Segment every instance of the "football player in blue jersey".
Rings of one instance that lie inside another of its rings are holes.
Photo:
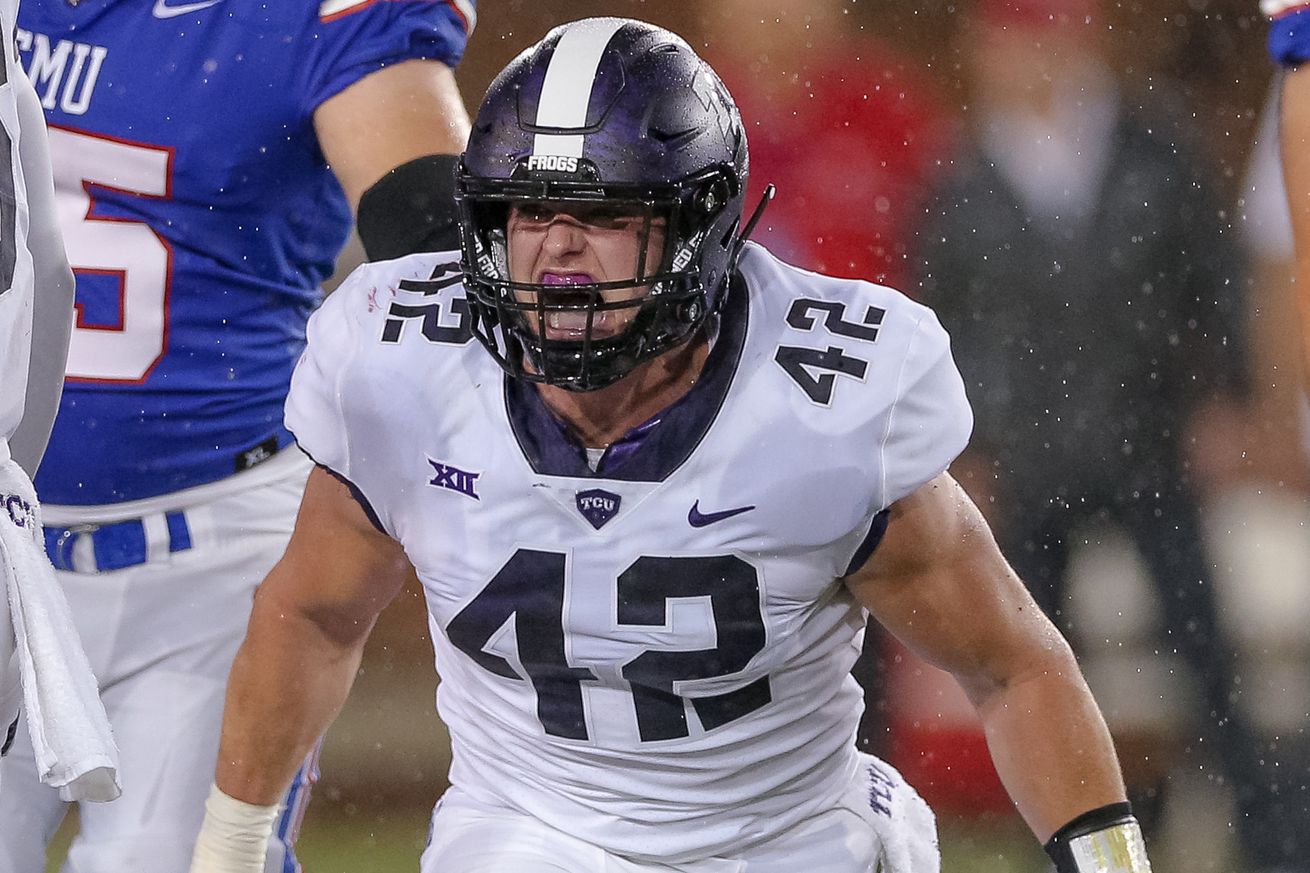
[[[216,759],[225,677],[248,620],[252,591],[284,549],[309,468],[281,420],[291,372],[304,344],[304,325],[355,217],[366,249],[375,258],[449,243],[457,237],[453,199],[454,169],[469,126],[452,74],[474,22],[474,0],[323,0],[265,3],[242,0],[59,0],[23,5],[15,42],[48,118],[58,212],[76,280],[76,306],[63,400],[37,484],[46,503],[44,543],[69,598],[121,750],[124,796],[112,804],[84,808],[65,870],[176,873],[189,863]],[[27,873],[42,869],[47,844],[65,812],[65,803],[33,778],[33,749],[21,730],[2,769],[0,872]],[[316,771],[308,754],[267,850],[270,870],[298,870],[290,850]]]
[[[191,873],[257,873],[279,801],[300,762],[344,702],[376,615],[414,572],[424,587],[441,683],[436,702],[452,738],[451,786],[436,808],[422,871],[774,873],[937,873],[939,863],[933,814],[894,769],[853,746],[863,696],[850,673],[870,613],[922,656],[953,673],[979,711],[999,771],[1018,808],[1063,873],[1144,873],[1150,869],[1103,719],[1066,644],[1006,564],[979,513],[945,470],[966,443],[973,418],[944,332],[931,311],[889,288],[801,271],[747,240],[755,219],[742,221],[749,158],[741,115],[719,79],[675,33],[634,20],[601,17],[560,26],[502,70],[482,102],[457,176],[462,250],[364,265],[314,314],[286,407],[288,427],[315,462],[288,550],[263,583],[229,681],[219,763]]]

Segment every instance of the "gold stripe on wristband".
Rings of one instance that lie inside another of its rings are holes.
[[[1150,873],[1151,869],[1138,823],[1134,820],[1071,839],[1068,845],[1078,873]]]

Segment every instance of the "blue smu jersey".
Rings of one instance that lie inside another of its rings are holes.
[[[46,108],[61,225],[77,282],[77,311],[63,402],[37,485],[44,500],[52,504],[99,505],[159,495],[229,476],[290,442],[281,417],[290,374],[304,344],[304,324],[351,226],[349,206],[316,141],[312,114],[321,103],[382,66],[414,58],[458,62],[474,15],[472,0],[260,0],[82,0],[76,6],[53,0],[22,4],[17,37],[21,58]]]
[[[1310,3],[1305,0],[1262,0],[1261,8],[1270,19],[1268,38],[1268,48],[1274,61],[1288,67],[1296,67],[1310,59]]]

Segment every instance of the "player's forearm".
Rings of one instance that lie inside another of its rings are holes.
[[[1298,307],[1301,315],[1304,360],[1310,373],[1310,63],[1287,73],[1283,84],[1281,144],[1285,183],[1290,206],[1296,249],[1297,270],[1296,279]]]
[[[246,638],[238,652],[229,678],[216,779],[219,788],[232,797],[252,804],[277,804],[306,755],[339,712],[353,684],[372,618],[343,633],[340,626],[330,627],[308,617],[295,606],[280,600],[271,588],[277,568],[257,594]]]
[[[1125,799],[1125,790],[1109,731],[1072,655],[1052,659],[1045,670],[1013,684],[971,693],[984,727],[994,764],[1009,794],[1032,831],[1044,844],[1056,830],[1087,811]]]

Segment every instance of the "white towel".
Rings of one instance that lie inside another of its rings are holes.
[[[881,760],[867,755],[861,755],[864,773],[863,791],[867,793],[866,809],[872,810],[868,817],[880,837],[881,848],[878,864],[873,869],[879,873],[940,873],[940,863],[935,818],[927,804],[894,767]]]
[[[14,461],[0,462],[0,575],[5,583],[16,642],[25,713],[41,781],[56,788],[64,800],[110,801],[122,793],[117,777],[118,754],[94,676],[71,618],[69,606],[44,551],[39,506],[30,480]]]

